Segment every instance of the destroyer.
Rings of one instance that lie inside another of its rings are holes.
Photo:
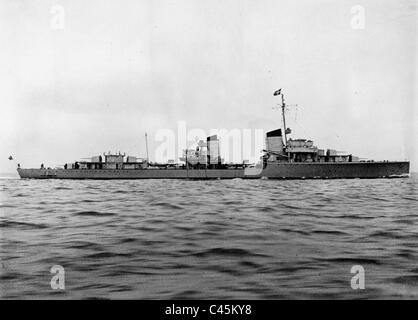
[[[283,94],[280,89],[273,94],[281,97],[281,108],[283,120],[283,131],[281,128],[268,132],[266,136],[266,148],[263,152],[260,163],[254,166],[246,163],[234,164],[225,164],[220,156],[219,141],[216,135],[199,142],[195,150],[185,150],[183,155],[180,159],[181,163],[170,162],[161,164],[151,162],[147,159],[141,159],[123,154],[105,154],[93,157],[88,161],[83,161],[67,164],[62,168],[46,168],[42,165],[39,169],[25,169],[18,166],[17,170],[21,178],[46,179],[230,179],[235,178],[258,179],[262,178],[279,179],[316,179],[355,178],[378,178],[407,177],[409,173],[409,161],[364,161],[349,153],[343,153],[328,149],[320,149],[315,146],[312,140],[302,139],[287,139],[292,130],[286,127],[285,110],[286,106]]]

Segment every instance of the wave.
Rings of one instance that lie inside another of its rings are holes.
[[[5,220],[0,222],[0,228],[13,228],[29,230],[32,229],[45,229],[49,227],[48,225],[39,223],[32,223],[16,221]]]
[[[179,205],[174,204],[165,202],[154,202],[150,204],[152,205],[151,206],[165,207],[163,208],[178,210],[183,209],[183,207]]]
[[[327,262],[334,263],[348,263],[351,265],[371,265],[369,264],[378,265],[382,265],[382,262],[376,259],[366,258],[356,258],[342,257],[339,257],[335,258],[331,258],[317,259],[320,260],[326,260]]]
[[[73,215],[78,216],[86,216],[99,217],[103,217],[114,216],[118,214],[107,212],[89,211],[81,211],[79,212],[73,213]]]
[[[245,249],[235,248],[231,248],[215,247],[217,248],[213,248],[206,250],[198,252],[191,254],[194,256],[200,257],[217,256],[223,256],[240,257],[257,256],[262,257],[266,256],[264,254],[256,253],[250,251]]]

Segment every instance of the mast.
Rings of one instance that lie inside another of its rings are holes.
[[[186,170],[187,178],[189,177],[188,164],[188,149],[186,144]]]
[[[149,159],[148,146],[147,134],[145,131],[145,136],[146,148],[147,162],[148,163],[149,163]]]
[[[282,114],[284,129],[285,146],[287,146],[287,132],[285,116],[285,108],[286,104],[285,106],[284,94],[282,93],[281,92],[282,104]]]
[[[293,105],[286,105],[284,97],[284,93],[283,95],[282,90],[281,88],[277,90],[276,90],[273,95],[276,96],[277,96],[281,95],[282,105],[281,103],[282,114],[284,134],[285,144],[284,146],[284,150],[287,149],[287,145],[288,143],[287,138],[287,134],[291,132],[286,126],[285,112],[286,106],[297,106],[297,104]],[[289,162],[290,160],[290,154],[288,151],[287,156]]]

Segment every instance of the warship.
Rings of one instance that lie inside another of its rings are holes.
[[[283,127],[267,132],[263,154],[259,163],[250,165],[246,162],[231,164],[226,164],[221,157],[218,137],[214,135],[198,142],[194,150],[184,150],[183,155],[178,163],[171,161],[164,163],[149,162],[147,136],[146,141],[147,157],[144,159],[119,153],[113,154],[109,153],[92,157],[87,161],[78,161],[55,168],[45,168],[43,164],[38,168],[22,168],[18,165],[17,172],[21,178],[30,179],[231,179],[235,178],[250,179],[338,179],[361,178],[386,178],[409,177],[409,161],[381,161],[365,160],[348,153],[343,153],[330,149],[321,149],[315,146],[312,140],[287,138],[291,133],[291,129],[286,127],[286,120],[285,113],[286,105],[283,93],[281,89],[275,91],[273,95],[281,97],[281,108]]]

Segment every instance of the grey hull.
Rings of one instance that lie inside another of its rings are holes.
[[[261,173],[252,175],[253,178],[286,179],[313,179],[364,178],[380,178],[403,177],[409,175],[409,162],[345,162],[343,163],[277,163],[269,164]],[[251,176],[247,174],[246,178],[250,178]]]
[[[21,178],[40,179],[115,179],[220,179],[218,178],[224,179],[243,178],[244,174],[244,169],[219,169],[203,170],[167,169],[149,169],[125,170],[109,169],[101,170],[79,169],[78,170],[72,169],[65,170],[63,169],[18,169],[18,172]]]
[[[350,178],[386,178],[407,176],[409,173],[409,162],[348,162],[346,163],[271,163],[267,165],[265,169],[248,168],[246,169],[214,169],[202,170],[192,169],[188,170],[182,169],[148,169],[126,170],[108,170],[70,169],[66,170],[62,169],[17,169],[21,178],[36,179],[150,179],[229,179],[238,178],[257,179],[261,178],[276,179],[327,179]]]

